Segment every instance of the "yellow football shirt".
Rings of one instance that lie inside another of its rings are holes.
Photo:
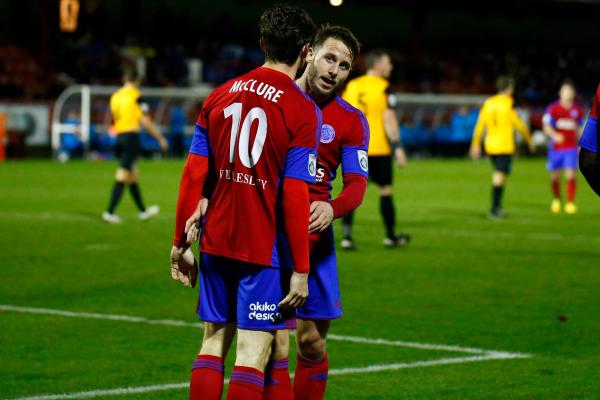
[[[342,98],[363,112],[367,119],[370,131],[370,139],[368,153],[371,156],[389,156],[392,152],[387,135],[384,128],[384,113],[388,106],[388,96],[387,91],[389,84],[387,80],[379,76],[365,75],[350,81],[347,86],[342,96]]]
[[[139,90],[133,86],[124,86],[115,92],[110,99],[110,107],[113,118],[115,130],[116,130],[117,134],[129,132],[140,132],[140,121],[143,114],[140,105],[138,101],[141,94]]]
[[[486,131],[484,145],[486,153],[491,155],[512,154],[515,152],[515,143],[514,130],[519,131],[527,142],[531,143],[531,135],[528,128],[519,117],[513,107],[513,98],[507,95],[498,94],[487,99],[481,109],[474,132],[472,143],[475,146],[479,146],[483,132]]]

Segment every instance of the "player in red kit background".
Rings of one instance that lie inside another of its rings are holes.
[[[543,119],[543,127],[546,134],[551,139],[548,149],[548,169],[550,173],[553,198],[551,205],[551,212],[559,213],[562,207],[560,183],[560,172],[564,171],[567,184],[567,200],[563,210],[570,215],[578,211],[575,204],[576,174],[578,159],[578,136],[583,124],[584,111],[582,107],[575,103],[576,92],[573,82],[565,81],[561,86],[559,93],[559,100],[552,103],[547,107]]]
[[[590,186],[599,197],[600,195],[600,159],[598,156],[598,145],[600,133],[598,122],[598,118],[600,114],[600,85],[598,85],[591,109],[579,143],[581,150],[579,156],[579,165],[582,173]]]
[[[306,227],[309,216],[308,183],[316,180],[316,145],[321,129],[321,114],[317,106],[293,81],[298,69],[303,66],[308,46],[314,35],[315,25],[303,9],[284,5],[277,5],[264,12],[260,20],[261,46],[265,52],[265,65],[220,86],[206,99],[199,117],[180,186],[174,244],[171,254],[173,278],[192,286],[195,272],[185,234],[185,222],[193,213],[201,198],[211,199],[204,216],[201,238],[199,317],[206,322],[202,347],[193,367],[190,385],[190,399],[220,399],[223,391],[223,363],[237,326],[237,346],[235,366],[231,377],[227,399],[262,399],[265,369],[276,330],[293,327],[293,320],[283,311],[302,305],[308,294],[308,233]]]
[[[310,185],[311,214],[310,219],[310,253],[309,296],[305,304],[297,309],[297,340],[298,354],[293,389],[293,394],[287,366],[288,362],[289,336],[287,331],[278,332],[270,366],[266,371],[265,392],[264,399],[272,400],[307,399],[316,400],[324,397],[327,382],[328,366],[326,339],[331,320],[341,317],[342,313],[333,232],[331,222],[356,209],[362,201],[366,190],[368,174],[368,158],[369,130],[367,121],[363,114],[335,94],[348,77],[352,64],[360,49],[358,41],[350,31],[343,27],[326,25],[319,30],[307,58],[308,65],[302,76],[297,82],[322,109],[323,125],[318,148],[318,163],[316,183]],[[342,165],[343,190],[335,199],[331,199],[332,182],[335,178],[340,164]]]

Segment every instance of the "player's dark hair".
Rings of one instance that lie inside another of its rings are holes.
[[[306,11],[298,7],[292,6],[285,4],[277,4],[266,10],[262,15],[259,22],[259,28],[266,60],[274,62],[280,62],[291,66],[296,62],[304,46],[311,43],[315,34],[316,26]]]
[[[567,78],[563,80],[561,84],[561,88],[563,86],[569,86],[575,90],[576,88],[575,82],[571,79],[569,78]]]
[[[140,76],[136,68],[132,67],[127,67],[123,69],[122,78],[124,82],[135,82],[139,80],[140,80]]]
[[[378,63],[382,57],[386,55],[391,58],[390,52],[384,49],[372,49],[367,55],[365,61],[365,65],[367,69],[371,69],[374,65]]]
[[[496,88],[498,92],[502,92],[506,90],[510,87],[514,88],[515,84],[515,80],[512,76],[506,75],[502,75],[497,77],[496,82]]]
[[[313,46],[315,49],[321,47],[327,39],[331,38],[339,40],[347,46],[351,53],[352,61],[356,58],[360,51],[360,44],[358,40],[350,30],[342,26],[326,24],[320,27],[313,42]]]

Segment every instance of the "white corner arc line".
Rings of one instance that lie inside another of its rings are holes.
[[[17,306],[4,304],[0,304],[0,311],[34,314],[49,315],[53,315],[71,318],[93,319],[117,321],[153,325],[162,325],[180,327],[186,327],[203,328],[203,324],[196,322],[194,323],[185,321],[165,319],[150,319],[142,317],[124,315],[82,312],[76,312],[65,310]],[[383,339],[381,338],[371,338],[333,334],[328,334],[328,339],[334,341],[339,341],[366,344],[412,348],[424,350],[443,351],[482,355],[497,354],[510,354],[515,356],[514,358],[530,357],[526,354],[516,353],[509,353],[501,351],[451,345],[422,343]]]
[[[530,356],[496,352],[491,352],[490,354],[477,356],[460,357],[402,363],[385,364],[373,365],[365,367],[361,367],[334,369],[329,371],[329,375],[336,376],[363,373],[372,373],[404,369],[466,363],[519,358],[526,358]],[[190,384],[187,382],[179,383],[121,388],[72,393],[42,395],[5,399],[1,400],[62,400],[85,399],[110,396],[114,396],[145,393],[181,389],[187,388]],[[224,384],[228,384],[228,379],[226,379]]]

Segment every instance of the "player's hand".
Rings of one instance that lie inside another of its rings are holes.
[[[481,148],[478,146],[471,146],[470,151],[470,155],[473,160],[477,160],[481,158]]]
[[[187,221],[185,227],[184,231],[187,235],[186,243],[190,244],[198,240],[200,232],[200,224],[201,218],[205,215],[208,205],[208,199],[202,198],[199,202],[197,208]]]
[[[195,287],[198,275],[198,266],[194,254],[190,248],[180,248],[173,246],[171,253],[171,275],[173,279],[179,281],[189,287]]]
[[[167,151],[169,147],[168,142],[164,137],[160,137],[158,140],[162,151],[165,152]]]
[[[332,222],[334,218],[334,214],[332,206],[328,202],[320,201],[313,201],[310,206],[309,233],[321,232],[327,228]]]
[[[302,306],[305,302],[309,294],[308,289],[308,273],[300,273],[294,272],[291,277],[290,282],[290,288],[289,292],[285,298],[278,304],[278,307],[283,310],[296,308]]]
[[[396,165],[401,168],[405,166],[407,161],[406,155],[404,149],[401,147],[396,147],[394,152]]]
[[[529,146],[529,152],[533,154],[533,152],[534,154],[536,150],[536,146],[535,143],[531,142],[530,141],[528,148]]]
[[[562,144],[565,140],[563,135],[557,133],[552,136],[552,140],[556,143],[558,144]]]

